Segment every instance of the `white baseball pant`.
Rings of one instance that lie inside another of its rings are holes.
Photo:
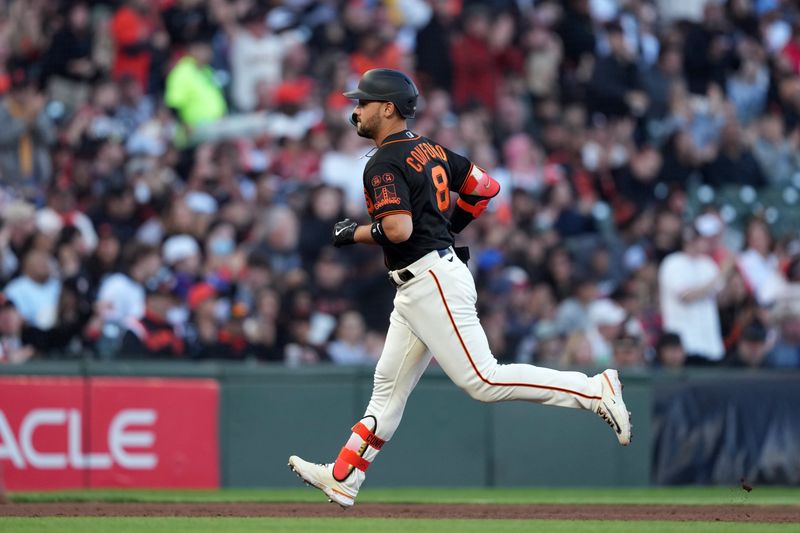
[[[550,405],[593,410],[603,394],[599,377],[589,377],[583,373],[561,371],[524,364],[500,365],[493,356],[476,311],[477,293],[472,275],[464,263],[451,251],[443,256],[434,250],[406,268],[415,276],[398,287],[385,345],[375,371],[373,394],[364,416],[375,416],[377,424],[374,433],[383,440],[390,440],[399,424],[408,398],[433,356],[450,379],[473,398],[485,402],[521,400]],[[396,282],[401,282],[398,270],[389,273]]]

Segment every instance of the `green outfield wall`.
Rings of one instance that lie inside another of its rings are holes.
[[[370,486],[643,486],[652,483],[653,413],[654,391],[709,379],[719,382],[729,379],[729,373],[700,372],[673,374],[623,373],[626,402],[633,413],[634,439],[630,447],[620,447],[608,427],[593,413],[518,402],[499,404],[480,404],[455,387],[438,368],[429,368],[410,399],[400,429],[383,450],[370,472]],[[17,367],[0,367],[0,374],[36,375],[201,377],[217,379],[220,384],[220,445],[221,485],[231,487],[273,487],[296,486],[297,481],[285,464],[290,453],[323,463],[333,459],[348,436],[351,425],[362,416],[371,391],[372,369],[323,366],[294,369],[256,364],[87,362],[39,362]],[[792,383],[800,389],[800,374],[793,374]]]

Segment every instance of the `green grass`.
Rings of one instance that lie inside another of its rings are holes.
[[[390,503],[461,503],[604,504],[723,504],[800,505],[800,487],[756,487],[750,494],[737,487],[680,487],[676,488],[626,488],[622,489],[604,488],[591,489],[539,488],[421,488],[363,489],[359,495],[359,503],[373,502]],[[11,493],[11,500],[19,502],[90,501],[126,502],[321,502],[321,494],[313,489],[301,487],[296,489],[227,489],[216,491],[120,490],[93,490],[22,493]]]
[[[798,526],[790,524],[771,525],[718,522],[651,522],[591,521],[497,520],[456,520],[366,519],[344,518],[331,519],[261,518],[9,518],[0,520],[0,530],[18,533],[36,532],[77,533],[100,531],[112,531],[122,533],[146,531],[152,533],[209,532],[237,533],[242,532],[323,532],[330,533],[364,531],[371,533],[405,532],[424,533],[479,533],[494,532],[617,533],[621,531],[646,531],[650,533],[682,532],[693,533],[742,533],[756,531],[767,531],[771,533],[798,532]]]

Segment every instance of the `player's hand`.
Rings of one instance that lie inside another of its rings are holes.
[[[334,246],[337,247],[354,244],[355,243],[354,236],[358,223],[349,219],[345,219],[338,222],[334,225],[332,236],[332,241]]]

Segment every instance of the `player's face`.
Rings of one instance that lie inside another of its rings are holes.
[[[372,139],[376,136],[379,130],[380,122],[380,111],[382,102],[373,101],[359,100],[354,110],[356,121],[357,134],[362,137]]]

